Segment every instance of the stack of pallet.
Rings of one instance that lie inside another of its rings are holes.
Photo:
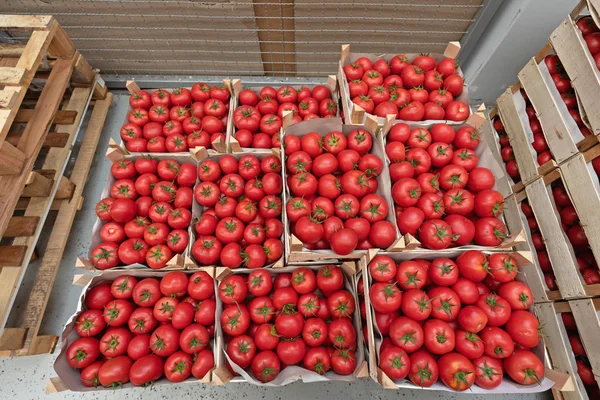
[[[497,107],[492,111],[484,133],[501,165],[513,156],[517,164],[519,177],[506,188],[503,194],[510,196],[508,200],[518,202],[531,244],[529,249],[538,270],[527,276],[535,296],[537,316],[544,327],[546,345],[553,367],[569,373],[574,380],[573,391],[555,392],[555,398],[598,398],[600,381],[600,352],[597,346],[597,339],[600,335],[600,320],[597,313],[600,308],[600,275],[597,270],[600,263],[600,184],[597,172],[600,168],[600,72],[577,25],[577,21],[589,14],[596,16],[595,1],[583,0],[559,27],[552,33],[546,46],[518,74],[519,82],[504,92],[497,100]],[[577,114],[568,108],[565,101],[570,96],[564,89],[559,92],[552,75],[552,64],[547,56],[558,57],[575,93]],[[530,122],[536,118],[553,159],[540,162],[532,145],[540,129]],[[581,368],[592,368],[596,382],[582,382]],[[578,349],[579,337],[585,351]],[[512,149],[502,151],[507,145]],[[560,197],[564,192],[569,198]]]
[[[10,356],[51,352],[57,341],[57,336],[40,335],[40,327],[46,306],[74,218],[83,201],[82,192],[112,98],[96,71],[92,69],[81,55],[58,22],[52,16],[28,16],[0,15],[0,27],[9,37],[16,32],[31,32],[26,43],[0,43],[0,188],[0,288],[0,355]],[[59,211],[52,227],[46,226],[46,232],[50,232],[48,245],[43,253],[39,270],[18,326],[4,328],[29,263],[36,258],[36,244],[50,210]],[[73,171],[69,178],[63,176],[81,126],[87,124],[87,129],[77,156]],[[87,110],[93,107],[93,111],[86,117]]]

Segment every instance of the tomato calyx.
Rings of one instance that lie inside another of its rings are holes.
[[[352,211],[352,206],[353,200],[345,201],[346,200],[341,200],[341,204],[335,207],[338,209],[343,211],[346,217],[347,219]]]
[[[373,221],[373,220],[376,215],[380,215],[383,216],[383,212],[382,214],[379,210],[381,203],[377,204],[373,204],[371,201],[368,208],[364,210],[361,210],[361,212],[366,213],[371,215],[371,221]]]
[[[502,347],[498,346],[495,348],[494,349],[494,353],[498,355],[503,355],[504,353],[504,349]]]
[[[202,243],[202,247],[205,249],[209,249],[213,247],[215,241],[214,239],[212,240],[203,240]]]
[[[465,338],[471,342],[473,343],[473,345],[477,346],[477,341],[483,341],[474,333],[470,332],[466,332],[466,334]]]
[[[237,227],[237,223],[234,220],[230,219],[230,220],[225,222],[225,227],[229,232],[233,232],[236,228]]]
[[[403,368],[406,364],[402,362],[402,358],[398,356],[394,356],[396,357],[389,357],[388,360],[390,364],[391,368],[398,369],[399,369]]]
[[[273,368],[270,368],[265,365],[263,365],[263,368],[259,375],[260,378],[259,379],[263,381],[265,383],[269,381],[269,376],[276,374],[277,371]]]
[[[107,344],[107,347],[112,351],[114,351],[119,344],[119,341],[117,336],[113,335],[109,338],[110,339],[103,342],[103,343]]]
[[[177,245],[182,238],[179,234],[180,233],[170,234],[170,240],[169,238],[168,243],[170,243],[174,246]]]
[[[456,240],[457,236],[449,233],[447,233],[448,229],[449,228],[439,227],[434,223],[433,224],[435,229],[435,233],[432,235],[435,237],[441,242],[443,242],[445,237],[450,237],[453,239],[451,240]]]
[[[100,385],[99,378],[97,373],[95,373],[92,379],[84,379],[83,382],[87,382],[93,385],[94,388],[96,388]]]
[[[327,368],[321,361],[321,359],[318,359],[317,362],[314,367],[314,371],[321,375],[323,375],[327,372]]]
[[[419,378],[414,378],[419,380],[419,384],[422,388],[424,387],[423,382],[431,380],[433,374],[429,366],[429,362],[427,362],[424,368],[422,368],[418,365],[416,365],[416,366],[418,370],[414,375]]]
[[[176,362],[172,370],[170,371],[173,373],[178,373],[182,375],[183,375],[186,369],[187,363],[187,361],[179,361],[181,362]]]
[[[450,177],[446,182],[450,183],[452,188],[453,188],[457,185],[460,185],[464,183],[461,179],[460,176],[460,174],[456,174],[451,176]]]
[[[295,211],[296,210],[308,209],[302,200],[296,200],[292,199],[292,207]]]
[[[119,293],[123,294],[127,291],[129,291],[131,290],[128,285],[129,281],[129,277],[127,275],[124,280],[119,284],[114,286]]]
[[[440,307],[436,308],[436,310],[443,310],[448,317],[452,317],[452,307],[456,307],[458,305],[451,303],[452,299],[452,297],[447,298],[449,299],[443,300],[440,297]]]
[[[100,253],[97,254],[92,257],[94,260],[93,264],[95,265],[102,260],[108,262],[111,256],[112,256],[115,251],[113,250],[107,250],[106,248],[102,247],[100,249]]]
[[[233,317],[228,315],[229,320],[226,323],[226,325],[230,326],[230,331],[235,331],[237,325],[241,322],[240,319],[242,315],[241,309],[240,311],[238,307],[238,312]]]
[[[446,333],[440,333],[442,334],[437,334],[436,337],[437,342],[441,344],[445,343],[448,339],[445,334]]]
[[[79,365],[79,363],[84,361],[87,357],[87,353],[84,352],[86,351],[81,350],[77,350],[75,354],[71,359],[72,360],[76,360],[76,361],[75,365]]]
[[[417,270],[414,274],[408,273],[410,272],[405,272],[406,280],[403,284],[407,286],[414,285],[417,289],[419,288],[418,283],[423,281],[421,279],[416,276],[420,273]]]
[[[498,216],[501,214],[502,214],[504,207],[504,201],[503,201],[495,203],[492,207],[492,212],[494,216]]]
[[[142,319],[134,319],[135,325],[133,331],[145,332],[145,327],[146,321]]]
[[[349,302],[349,300],[344,302],[338,300],[336,307],[333,308],[333,311],[337,311],[340,315],[340,319],[341,318],[343,317],[341,316],[350,317],[350,313],[348,311],[349,309],[353,311],[352,307],[350,307]]]
[[[425,294],[423,294],[420,300],[414,299],[412,300],[419,306],[419,310],[421,314],[422,313],[426,310],[430,308],[430,305],[429,305],[432,301],[434,299],[425,300]]]
[[[484,360],[484,365],[482,366],[478,366],[478,367],[482,372],[482,374],[481,378],[487,378],[491,381],[495,380],[494,379],[494,376],[500,376],[501,374],[496,372],[495,368],[493,367],[488,366],[487,361],[488,360]]]
[[[383,292],[385,297],[386,301],[391,297],[395,297],[396,292],[397,293],[401,293],[400,292],[399,288],[398,290],[395,283],[391,284],[385,285],[385,287],[379,291]]]
[[[438,270],[439,269],[442,276],[449,274],[453,271],[454,271],[454,267],[450,264],[448,264],[444,261],[445,262],[441,265],[437,265]]]
[[[414,332],[407,332],[402,336],[398,338],[398,342],[403,341],[404,346],[410,342],[412,344],[416,344],[416,336],[415,338],[416,331],[412,331]]]
[[[391,271],[391,269],[387,266],[389,266],[389,262],[383,263],[378,260],[376,260],[376,266],[375,271],[383,273]]]
[[[164,314],[172,314],[173,311],[175,307],[171,303],[167,302],[166,302],[162,304],[162,306],[158,309]],[[174,294],[171,295],[174,296]]]
[[[467,377],[473,373],[471,372],[470,372],[459,370],[453,376],[456,381],[456,390],[460,389],[463,384],[468,388],[470,387],[470,386],[467,380]]]
[[[88,336],[90,336],[91,332],[91,330],[94,326],[94,322],[86,317],[85,316],[83,321],[77,321],[76,324],[81,327],[80,330],[81,331],[87,331]]]
[[[315,301],[313,298],[309,298],[306,302],[301,305],[306,309],[307,314],[315,316],[320,307]]]
[[[146,302],[150,300],[153,296],[153,295],[155,295],[148,290],[144,290],[140,295],[140,302]]]
[[[250,352],[252,349],[252,343],[243,339],[239,341],[239,342],[237,345],[239,351],[244,354]]]
[[[153,251],[148,250],[150,254],[147,257],[150,259],[154,259],[155,262],[159,262],[163,258],[164,254],[160,245],[157,245],[155,250]]]
[[[461,205],[465,199],[465,192],[463,192],[457,191],[456,194],[452,195],[453,194],[448,194],[448,195],[452,200],[452,204],[456,204]]]
[[[491,311],[495,313],[495,307],[505,308],[505,307],[497,303],[497,295],[493,293],[490,293],[490,294],[486,296],[486,304],[490,307]]]

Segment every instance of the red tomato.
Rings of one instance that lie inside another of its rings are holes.
[[[438,366],[436,361],[430,353],[424,350],[420,350],[411,354],[410,359],[409,379],[416,385],[423,387],[429,387],[438,381]]]
[[[473,384],[475,380],[475,369],[472,363],[464,355],[456,353],[449,353],[444,355],[438,360],[439,374],[443,383],[450,388],[457,391],[463,391],[469,389]]]
[[[403,379],[408,375],[410,368],[410,359],[407,353],[403,350],[395,346],[389,346],[381,350],[379,367],[390,379]]]
[[[544,374],[544,366],[537,356],[530,351],[517,349],[514,353],[507,358],[504,363],[504,367],[506,372],[516,383],[526,385],[535,384],[539,384],[543,378]]]
[[[390,326],[390,338],[393,344],[398,347],[409,353],[413,353],[422,347],[424,342],[424,334],[423,329],[419,323],[407,317],[402,316],[395,319]]]
[[[500,360],[486,356],[482,356],[474,360],[473,364],[475,368],[475,384],[485,389],[492,389],[498,386],[502,383],[504,369],[501,360]]]

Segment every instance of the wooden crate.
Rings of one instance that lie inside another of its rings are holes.
[[[557,167],[558,165],[553,159],[541,166],[537,162],[537,157],[531,144],[533,137],[525,111],[525,102],[523,97],[520,92],[520,85],[515,85],[506,90],[497,100],[497,108],[514,153],[515,159],[518,165],[522,183],[526,185],[539,177],[545,175]]]
[[[555,181],[562,178],[561,169],[556,169],[549,174],[537,180],[526,186],[525,191],[514,196],[519,204],[526,197],[532,209],[540,231],[542,235],[559,290],[549,291],[544,283],[545,296],[539,295],[540,301],[567,299],[586,298],[600,295],[600,284],[588,285],[584,282],[579,270],[574,250],[561,225],[561,219],[554,202],[551,185]]]
[[[600,134],[600,103],[597,98],[600,91],[600,73],[592,56],[588,49],[581,33],[577,27],[576,22],[582,11],[586,7],[591,10],[599,9],[597,0],[581,0],[572,12],[567,17],[552,33],[549,38],[549,42],[560,59],[561,63],[568,75],[582,105],[593,132],[596,136]]]
[[[34,30],[26,46],[6,45],[0,49],[0,62],[6,66],[3,71],[23,70],[23,77],[20,86],[4,86],[0,98],[13,91],[11,106],[0,109],[3,149],[13,147],[23,153],[23,162],[19,172],[7,174],[5,168],[0,180],[4,189],[0,194],[0,232],[6,245],[0,246],[0,282],[5,289],[0,295],[0,355],[9,356],[52,352],[57,338],[51,335],[38,335],[44,313],[74,218],[83,201],[82,192],[112,98],[101,79],[74,48],[70,40],[53,17],[0,16],[1,27]],[[31,260],[35,258],[35,247],[50,209],[58,211],[41,264],[19,326],[4,328],[22,280]],[[63,176],[72,148],[90,103],[93,107],[86,134],[70,178]],[[44,81],[43,91],[37,95],[27,87],[34,77]],[[46,72],[39,69],[43,59],[51,66]]]

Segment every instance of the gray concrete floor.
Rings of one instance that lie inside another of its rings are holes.
[[[111,390],[86,394],[67,392],[45,396],[45,388],[49,378],[55,376],[52,365],[59,349],[54,354],[15,358],[0,358],[0,399],[38,399],[46,397],[50,399],[165,399],[170,398],[221,399],[257,399],[272,400],[285,398],[332,399],[395,399],[399,398],[428,400],[433,399],[484,399],[488,400],[523,399],[552,399],[550,392],[533,395],[476,395],[414,390],[391,391],[385,390],[369,379],[351,383],[335,383],[303,384],[298,382],[281,388],[261,388],[244,384],[232,384],[221,387],[198,384],[175,384],[143,389]],[[115,96],[84,193],[85,202],[81,211],[77,214],[48,305],[42,327],[42,333],[60,335],[65,322],[74,312],[82,288],[72,285],[76,257],[87,254],[93,224],[95,220],[94,206],[99,199],[109,172],[110,163],[104,156],[110,136],[119,142],[119,130],[128,110],[128,96],[123,94]],[[9,320],[14,323],[20,319],[19,311],[24,306],[38,266],[34,263],[30,267],[19,293],[14,311]],[[37,253],[43,256],[44,238],[42,239]]]

